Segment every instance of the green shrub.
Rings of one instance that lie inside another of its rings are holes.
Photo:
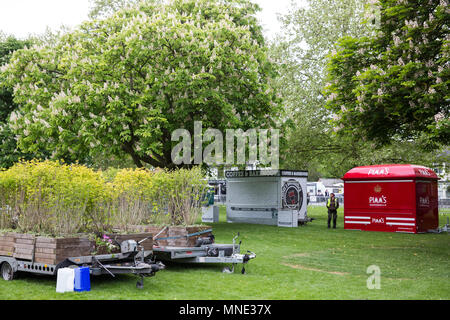
[[[112,224],[120,229],[128,231],[130,226],[138,225],[149,222],[152,211],[152,182],[153,172],[146,169],[121,169],[115,173],[115,176],[109,184],[112,195]]]
[[[181,169],[167,173],[169,176],[167,180],[168,212],[170,216],[170,221],[172,225],[193,225],[201,211],[201,203],[208,188],[207,182],[204,177],[200,168],[196,167],[192,169]]]
[[[194,168],[192,169],[180,169],[172,171],[168,171],[159,169],[155,170],[141,169],[122,169],[117,172],[111,184],[111,190],[113,190],[113,204],[114,208],[112,216],[113,224],[123,229],[128,230],[130,226],[142,224],[187,225],[192,225],[197,218],[201,210],[201,199],[208,186],[200,168]]]
[[[34,161],[20,162],[8,169],[0,172],[0,204],[3,211],[0,228],[15,228],[22,232],[33,232],[54,235],[70,234],[87,231],[102,232],[106,225],[109,218],[110,202],[110,193],[100,173],[80,165],[69,165],[53,161]]]
[[[21,232],[31,232],[58,236],[83,232],[92,232],[98,234],[109,231],[111,226],[115,226],[125,231],[129,231],[131,226],[146,224],[181,225],[193,225],[201,210],[201,201],[207,188],[207,184],[200,168],[173,170],[175,171],[139,169],[116,169],[97,172],[79,164],[71,165],[53,161],[40,161],[33,160],[16,164],[7,170],[0,171],[0,229],[16,229]]]

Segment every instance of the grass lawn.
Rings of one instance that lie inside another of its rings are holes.
[[[211,224],[218,243],[231,243],[234,235],[240,231],[243,251],[250,250],[258,255],[246,266],[247,274],[242,275],[239,267],[234,274],[225,274],[221,272],[223,265],[189,265],[167,264],[167,269],[159,272],[154,277],[145,279],[144,289],[140,290],[135,287],[137,277],[131,275],[91,277],[91,292],[58,294],[55,290],[57,277],[41,276],[22,273],[16,280],[7,282],[0,279],[0,299],[163,299],[167,300],[184,299],[190,300],[261,299],[277,300],[320,299],[450,299],[450,271],[448,267],[450,255],[450,237],[447,233],[435,234],[406,234],[352,231],[343,229],[343,211],[339,208],[337,229],[326,229],[326,208],[309,206],[308,215],[317,219],[306,225],[296,228],[281,228],[274,226],[226,223],[225,208],[221,208],[220,223]],[[368,289],[366,283],[369,276],[366,269],[372,265],[379,266],[381,273],[381,289]],[[446,222],[446,215],[440,215],[440,227]]]

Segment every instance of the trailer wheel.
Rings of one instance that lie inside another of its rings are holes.
[[[15,278],[15,274],[12,267],[11,266],[8,262],[3,262],[1,266],[1,271],[2,277],[4,280],[9,281],[13,280]]]

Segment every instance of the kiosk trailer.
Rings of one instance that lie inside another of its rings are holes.
[[[227,221],[232,222],[260,224],[275,225],[287,227],[297,227],[299,223],[303,224],[311,220],[307,215],[306,182],[307,184],[308,171],[280,170],[240,170],[236,171],[226,171],[225,176],[227,179],[227,194],[226,203]]]
[[[438,177],[434,171],[426,167],[408,164],[395,164],[393,165],[379,165],[356,167],[347,172],[342,179],[344,180],[344,229],[350,229],[374,231],[420,233],[438,229],[438,200],[437,183]]]

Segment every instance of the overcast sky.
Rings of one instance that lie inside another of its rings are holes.
[[[30,34],[36,34],[43,33],[47,26],[54,30],[59,28],[62,24],[73,27],[86,20],[90,5],[89,0],[0,0],[0,31],[6,34],[11,34],[19,38],[25,38]],[[292,0],[252,0],[259,4],[262,9],[258,16],[268,38],[272,38],[279,29],[276,13],[286,13]],[[305,0],[295,0],[302,3]]]

